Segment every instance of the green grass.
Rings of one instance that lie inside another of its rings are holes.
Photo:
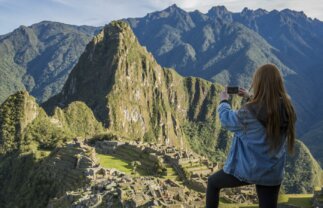
[[[312,203],[311,200],[313,196],[313,194],[285,194],[287,195],[282,195],[279,202],[281,203],[285,203],[291,205],[296,205],[300,206],[304,208],[308,208],[312,207]]]
[[[183,185],[183,181],[180,178],[176,172],[169,164],[165,164],[165,168],[166,166],[167,171],[166,175],[161,178],[168,179],[170,179],[177,182],[178,183]]]
[[[50,155],[51,151],[45,150],[37,150],[35,154],[37,159],[41,159],[45,158]]]
[[[178,176],[174,169],[171,167],[166,167],[167,171],[167,173],[164,177],[163,175],[163,178],[168,179],[176,180]]]
[[[312,207],[312,203],[311,200],[313,196],[313,194],[284,194],[279,196],[279,204],[297,205],[303,208],[310,208]],[[257,205],[250,205],[238,204],[234,204],[226,203],[222,198],[220,201],[220,208],[256,208],[259,206]]]
[[[112,155],[98,154],[95,155],[99,158],[99,159],[101,166],[105,168],[114,168],[125,173],[129,175],[132,175],[132,170],[133,170],[130,164],[132,162],[122,159],[118,158]],[[137,168],[137,174],[135,175],[144,176],[150,175],[142,168]]]
[[[100,163],[102,167],[107,168],[114,168],[127,174],[130,175],[132,174],[132,168],[130,164],[131,162],[132,161],[119,158],[113,155],[98,154],[97,152],[97,158],[99,158]],[[166,175],[161,177],[161,178],[166,179],[170,179],[175,181],[180,184],[183,184],[175,170],[168,164],[165,164],[167,171]],[[137,172],[136,176],[145,176],[150,175],[142,168],[137,168]]]
[[[221,200],[220,202],[220,206],[218,207],[223,208],[256,208],[259,206],[255,205],[250,205],[244,204],[246,205],[242,204],[233,204],[221,203]]]

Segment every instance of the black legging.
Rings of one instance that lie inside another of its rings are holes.
[[[219,204],[219,194],[221,188],[229,188],[242,186],[246,185],[250,185],[249,183],[243,182],[239,180],[235,177],[229,174],[226,174],[222,169],[208,177],[208,181],[206,195],[206,208],[217,208]],[[277,204],[280,185],[274,186],[268,186],[256,185],[256,189],[259,201],[259,208],[276,208]]]

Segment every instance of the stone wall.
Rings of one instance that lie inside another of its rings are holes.
[[[322,186],[321,190],[317,190],[314,192],[313,199],[313,207],[318,208],[323,208],[323,188]]]

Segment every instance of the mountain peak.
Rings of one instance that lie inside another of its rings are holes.
[[[181,8],[176,5],[178,4],[172,4],[172,5],[165,9],[166,10],[174,11],[175,10],[179,10],[177,9],[182,10]]]
[[[248,7],[244,7],[241,13],[248,13],[254,11],[248,8]]]
[[[88,45],[85,51],[80,58],[78,63],[69,75],[61,93],[44,103],[43,106],[47,111],[52,113],[56,106],[65,107],[75,101],[81,101],[91,108],[96,118],[112,131],[120,132],[125,136],[131,138],[144,138],[144,140],[170,144],[176,146],[184,147],[185,139],[180,123],[188,115],[193,119],[214,119],[210,117],[217,108],[215,103],[205,109],[203,105],[193,110],[189,107],[193,102],[202,103],[211,96],[213,101],[217,95],[216,85],[194,78],[184,79],[172,70],[162,68],[145,48],[141,46],[129,26],[125,22],[115,21],[105,27]],[[191,94],[200,93],[207,91],[206,95],[200,97],[201,100],[191,99]],[[185,93],[191,91],[191,87],[195,90],[190,93]]]
[[[232,21],[232,16],[231,12],[227,10],[225,6],[215,6],[211,8],[207,13],[208,16],[212,19],[219,19],[223,20]]]
[[[187,13],[186,11],[182,9],[178,6],[176,4],[172,4],[172,5],[163,10],[164,11],[170,13],[176,13],[178,12],[183,13]]]
[[[115,38],[117,36],[112,36],[115,35],[123,33],[131,33],[133,34],[132,30],[128,24],[126,22],[122,21],[112,21],[112,22],[104,27],[103,31],[105,35],[112,35],[111,38]]]
[[[256,14],[267,14],[268,12],[268,11],[264,9],[259,8],[254,11]]]
[[[110,48],[114,46],[119,47],[121,42],[131,42],[136,41],[136,38],[132,30],[128,24],[126,22],[122,21],[113,21],[109,24],[105,26],[102,31],[95,36],[87,47],[87,51],[89,47],[90,48],[95,48],[95,45],[105,41],[109,44]]]
[[[209,12],[212,11],[218,11],[225,12],[229,12],[225,6],[221,5],[219,6],[213,6],[209,11]]]
[[[18,28],[13,31],[13,34],[19,34],[19,35],[23,34],[24,36],[29,34],[30,32],[30,28],[24,25],[20,25]]]
[[[130,24],[125,23],[127,22],[121,21],[112,21],[111,23],[105,26],[105,30],[108,30],[114,28],[118,28],[120,30],[127,30],[131,31],[131,29],[129,25]]]
[[[289,9],[283,9],[285,10],[281,10],[282,15],[283,14],[290,15],[296,17],[307,18],[306,14],[302,11],[297,11]]]
[[[250,16],[248,15],[257,16],[261,16],[269,13],[267,12],[269,11],[267,11],[263,9],[259,9],[261,8],[254,10],[250,9],[247,7],[246,7],[241,11],[241,15],[244,16]]]
[[[129,70],[129,68],[124,65],[126,59],[134,58],[131,64],[135,64],[139,56],[150,58],[153,57],[142,47],[141,47],[136,37],[128,24],[122,21],[112,21],[110,24],[106,25],[100,33],[95,36],[87,46],[85,51],[81,56],[78,63],[71,72],[61,92],[58,96],[44,103],[44,106],[48,112],[52,113],[55,106],[65,107],[70,103],[77,100],[85,102],[94,112],[98,119],[105,122],[105,117],[107,113],[105,96],[106,96],[114,85],[119,74],[125,72],[122,70]]]

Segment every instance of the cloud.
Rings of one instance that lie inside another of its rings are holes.
[[[235,0],[116,0],[40,0],[0,0],[0,35],[9,32],[21,25],[28,25],[45,20],[50,20],[79,25],[84,25],[84,24],[97,26],[106,24],[112,20],[130,17],[140,17],[144,16],[148,13],[163,9],[175,3],[180,7],[188,11],[199,10],[206,13],[212,6],[223,5],[227,7],[230,11],[236,12],[240,11],[245,7],[253,9],[262,8],[267,10],[271,10],[275,9],[280,10],[287,8],[299,11],[304,11],[308,16],[318,18],[323,20],[323,4],[321,0]]]

